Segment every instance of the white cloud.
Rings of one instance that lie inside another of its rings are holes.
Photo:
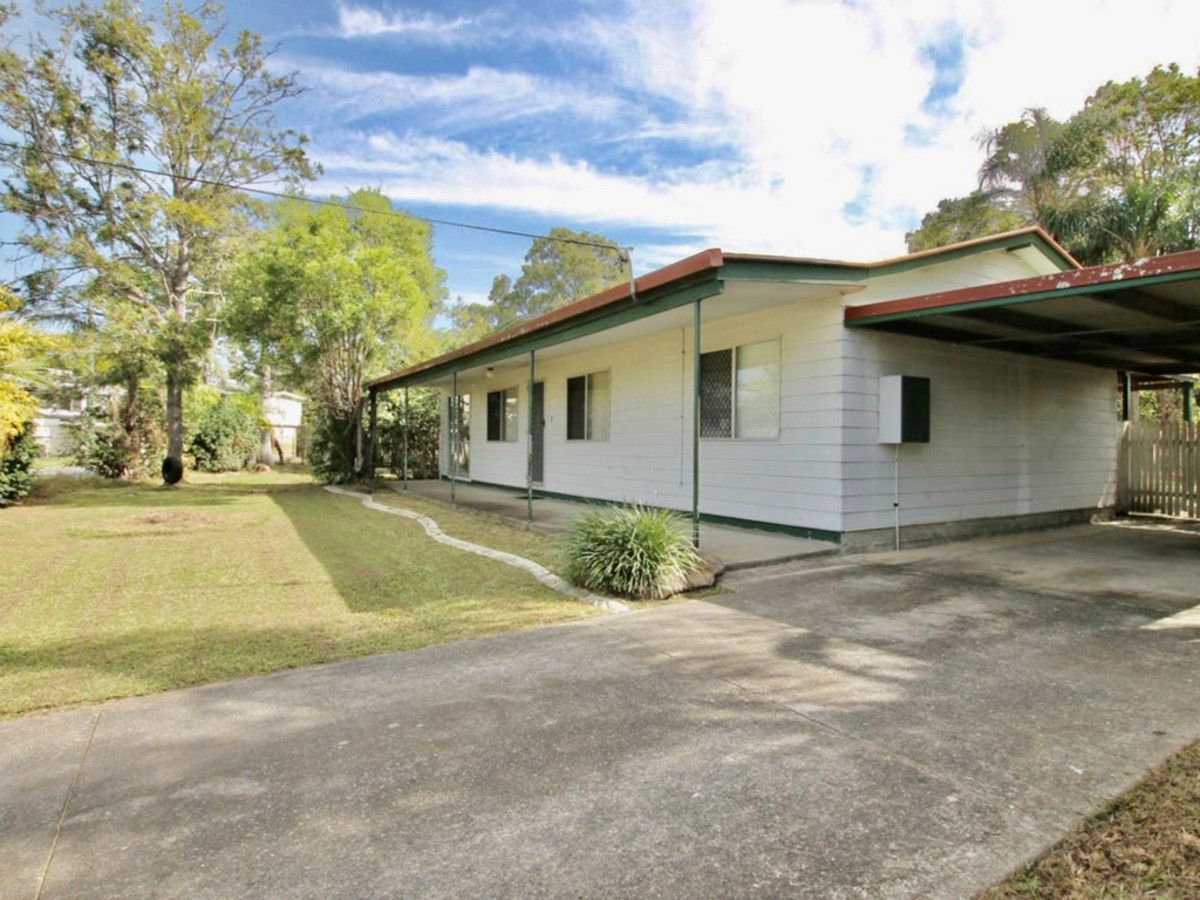
[[[338,35],[348,38],[375,37],[385,35],[395,35],[413,37],[436,41],[454,40],[468,33],[477,23],[477,19],[466,17],[445,18],[428,14],[410,15],[400,12],[389,14],[365,7],[338,4]]]
[[[283,59],[278,62],[279,67],[300,68],[307,83],[315,90],[318,101],[342,115],[348,111],[355,116],[403,111],[419,108],[426,110],[422,123],[426,128],[437,127],[446,128],[472,124],[497,124],[517,119],[567,113],[587,120],[605,120],[613,117],[621,106],[614,98],[593,93],[580,86],[567,85],[538,75],[516,71],[503,71],[484,66],[472,66],[463,74],[441,75],[410,75],[380,70],[360,71],[332,65]]]
[[[1059,117],[1072,113],[1101,82],[1146,73],[1154,64],[1176,61],[1193,70],[1200,61],[1195,35],[1200,27],[1200,5],[1166,0],[1100,0],[1088,4],[1039,0],[929,0],[915,5],[884,0],[787,2],[783,0],[704,1],[688,6],[647,0],[599,18],[582,18],[559,32],[560,42],[600,55],[609,72],[603,97],[533,76],[480,69],[460,79],[380,80],[366,95],[454,106],[459,92],[475,115],[514,116],[531,92],[542,98],[567,91],[560,113],[595,104],[621,122],[607,140],[680,140],[723,147],[710,161],[631,176],[560,154],[552,143],[536,151],[471,146],[431,134],[375,132],[322,157],[337,191],[350,182],[380,185],[400,202],[430,202],[536,212],[579,225],[619,224],[660,228],[731,248],[866,259],[901,251],[904,227],[943,197],[970,191],[981,156],[975,139],[983,129],[1014,119],[1028,106],[1043,105]],[[963,35],[963,83],[931,113],[922,106],[936,73],[923,48],[951,33]],[[638,102],[660,111],[665,103],[682,111],[678,119],[628,112]],[[412,20],[373,13],[358,28]],[[437,20],[445,33],[464,34],[472,28],[456,20]],[[842,208],[861,199],[862,215],[849,222]],[[919,147],[905,138],[914,126],[928,136]]]
[[[655,178],[641,178],[602,171],[583,161],[569,161],[555,154],[536,159],[497,152],[476,150],[461,142],[423,136],[377,133],[338,137],[343,153],[320,153],[327,175],[315,188],[335,193],[363,185],[377,186],[398,202],[501,208],[558,217],[568,222],[618,224],[670,229],[697,236],[698,246],[719,243],[729,248],[799,253],[829,253],[852,237],[871,252],[886,252],[888,236],[869,226],[849,226],[839,215],[821,216],[817,205],[805,216],[803,197],[781,191],[778,185],[740,168],[716,165],[689,168]],[[682,243],[671,250],[685,251]]]

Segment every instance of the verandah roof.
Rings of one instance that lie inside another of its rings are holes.
[[[1124,263],[849,307],[843,317],[847,327],[866,328],[953,343],[1082,363],[1105,368],[1160,375],[1200,372],[1200,249]]]
[[[635,292],[625,283],[546,314],[505,328],[477,342],[370,381],[366,386],[371,393],[431,382],[458,370],[495,363],[523,353],[560,344],[722,294],[727,283],[758,282],[825,284],[847,293],[865,286],[866,279],[990,250],[1002,249],[1017,252],[1032,250],[1062,269],[1077,269],[1078,263],[1040,228],[1032,227],[888,259],[866,262],[729,253],[713,248],[637,278]]]

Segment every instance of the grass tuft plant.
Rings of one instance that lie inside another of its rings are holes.
[[[686,534],[684,518],[673,511],[633,505],[591,509],[577,519],[565,539],[564,554],[566,558],[568,579],[584,588],[636,599],[661,599],[676,589],[689,573],[699,568],[701,560]]]

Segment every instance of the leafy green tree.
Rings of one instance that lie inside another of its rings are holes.
[[[0,50],[0,123],[19,140],[0,149],[0,160],[10,172],[0,192],[5,208],[25,220],[20,242],[45,265],[25,278],[21,288],[30,304],[80,321],[85,313],[110,334],[133,328],[162,366],[166,384],[167,456],[179,461],[183,448],[183,389],[195,379],[212,334],[211,322],[217,311],[217,278],[234,242],[261,208],[239,189],[264,182],[295,181],[315,174],[304,150],[305,136],[276,126],[276,105],[302,92],[293,75],[273,75],[260,37],[246,31],[225,42],[222,8],[211,1],[192,8],[171,0],[152,13],[131,0],[108,0],[102,6],[75,5],[48,12],[60,31],[53,42],[35,35],[21,54],[11,45]]]
[[[556,226],[548,236],[534,239],[526,256],[520,275],[515,282],[507,275],[498,275],[493,281],[486,304],[462,304],[454,312],[459,342],[465,343],[517,321],[538,316],[628,280],[628,271],[616,242],[599,234]]]
[[[982,145],[987,154],[980,170],[980,189],[967,197],[944,200],[906,237],[911,251],[995,231],[991,226],[1038,224],[1057,237],[1079,260],[1094,264],[1155,255],[1200,246],[1200,75],[1190,76],[1174,65],[1154,68],[1147,77],[1103,85],[1066,123],[1057,121],[1041,110],[1028,110],[1021,119],[986,133]]]
[[[320,414],[314,426],[314,442],[327,438],[329,463],[323,469],[330,481],[350,477],[354,472],[365,379],[423,354],[432,346],[431,321],[444,293],[444,273],[432,263],[430,226],[394,210],[388,200],[377,191],[364,190],[332,205],[315,205],[299,200],[278,203],[272,226],[244,256],[233,278],[224,322],[230,334],[257,363],[270,365],[284,383],[303,389],[317,405]]]
[[[35,415],[38,406],[36,398],[30,389],[41,381],[44,368],[44,355],[52,348],[54,341],[50,336],[35,329],[17,317],[17,298],[6,288],[0,286],[0,456],[9,441],[15,439]]]
[[[939,202],[936,210],[925,215],[919,227],[905,236],[909,252],[916,252],[1015,229],[1025,224],[1023,217],[1015,211],[996,204],[990,196],[981,191],[975,191],[965,197],[944,199]]]

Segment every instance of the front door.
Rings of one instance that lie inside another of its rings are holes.
[[[534,382],[531,405],[531,437],[532,481],[541,483],[544,479],[544,382]]]

